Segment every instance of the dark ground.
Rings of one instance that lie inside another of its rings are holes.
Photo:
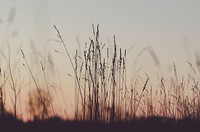
[[[65,121],[59,118],[53,118],[43,121],[30,121],[26,123],[23,122],[12,117],[0,117],[0,132],[69,132],[121,132],[200,132],[200,120],[190,119],[185,119],[177,121],[173,119],[166,119],[158,117],[153,117],[145,119],[145,118],[127,122],[119,122],[103,124],[103,123],[84,122],[78,121]]]

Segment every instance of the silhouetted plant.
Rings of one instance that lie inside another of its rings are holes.
[[[48,115],[53,112],[51,107],[51,103],[53,98],[51,95],[50,97],[48,91],[43,89],[39,89],[40,93],[40,95],[39,95],[37,90],[33,90],[29,92],[28,101],[28,109],[30,113],[30,116],[34,119],[44,119],[48,118],[46,113],[47,111]]]

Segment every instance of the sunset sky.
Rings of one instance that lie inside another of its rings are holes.
[[[188,69],[187,61],[195,63],[195,53],[200,53],[200,0],[125,0],[43,0],[0,0],[0,42],[1,50],[7,49],[6,48],[4,43],[9,43],[13,51],[16,51],[20,44],[23,44],[22,48],[27,55],[30,53],[30,41],[34,41],[38,51],[44,52],[45,43],[47,43],[47,50],[51,52],[54,58],[56,64],[60,72],[62,80],[69,87],[64,90],[69,104],[73,104],[73,79],[67,76],[68,73],[74,75],[70,64],[62,54],[55,53],[54,50],[64,51],[59,43],[50,40],[58,40],[57,35],[53,25],[56,25],[60,31],[66,43],[71,55],[73,56],[77,47],[77,39],[78,37],[82,48],[84,48],[85,42],[89,42],[89,37],[92,37],[92,23],[95,25],[100,24],[100,38],[102,42],[106,43],[106,46],[112,48],[113,35],[116,35],[117,46],[128,50],[127,62],[128,70],[130,71],[129,80],[136,70],[142,67],[141,75],[145,73],[155,76],[157,72],[165,73],[169,72],[172,65],[175,62],[180,71],[184,73]],[[142,54],[137,61],[137,65],[133,65],[139,53],[145,48],[150,46],[157,56],[160,62],[159,66],[154,64],[154,62],[148,52]],[[14,21],[10,24],[8,19],[11,12],[11,15],[14,11]]]
[[[77,46],[76,36],[78,36],[82,44],[88,42],[88,38],[92,36],[91,24],[100,24],[101,40],[107,44],[108,38],[112,41],[112,36],[116,35],[118,46],[127,49],[135,45],[132,54],[129,55],[132,56],[133,52],[138,52],[143,48],[151,45],[162,59],[172,58],[171,57],[167,57],[170,50],[170,55],[175,59],[170,61],[176,61],[181,57],[186,58],[189,51],[192,55],[193,50],[197,50],[199,41],[200,40],[198,35],[200,31],[200,18],[198,17],[200,14],[199,8],[200,2],[196,0],[192,1],[182,0],[159,1],[161,0],[146,1],[144,0],[136,1],[132,0],[122,1],[109,0],[105,1],[98,1],[84,0],[74,1],[62,0],[56,1],[44,0],[40,1],[36,0],[4,0],[1,3],[0,13],[1,23],[1,33],[5,35],[4,29],[6,25],[6,20],[11,9],[14,8],[16,12],[14,21],[11,29],[19,31],[19,36],[15,38],[18,43],[27,43],[31,38],[38,44],[38,48],[42,45],[49,39],[56,39],[56,34],[53,25],[55,25],[59,28],[71,51],[73,53]]]

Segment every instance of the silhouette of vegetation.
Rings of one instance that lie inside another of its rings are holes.
[[[80,51],[76,50],[74,58],[70,55],[69,50],[58,28],[54,26],[59,40],[57,40],[63,47],[66,55],[72,67],[73,75],[69,75],[75,79],[75,103],[74,117],[65,119],[61,116],[57,116],[59,112],[54,109],[53,101],[55,98],[52,93],[52,88],[57,88],[53,83],[49,84],[46,67],[48,67],[47,62],[50,62],[52,73],[55,74],[54,64],[50,54],[45,51],[45,55],[39,54],[34,45],[33,41],[31,41],[31,48],[33,53],[29,56],[26,55],[20,46],[16,54],[20,53],[21,61],[24,69],[26,69],[29,76],[29,86],[34,88],[29,91],[28,96],[26,109],[29,113],[29,118],[26,123],[19,115],[20,105],[20,97],[22,90],[23,81],[20,80],[20,74],[17,76],[15,72],[18,63],[11,63],[11,54],[9,44],[8,47],[9,55],[7,57],[4,51],[0,50],[1,56],[6,63],[7,68],[3,70],[0,65],[0,131],[27,131],[31,132],[40,131],[88,131],[114,131],[116,132],[127,131],[144,132],[142,131],[166,132],[170,131],[175,132],[179,131],[186,132],[191,130],[196,131],[200,131],[200,101],[199,78],[199,69],[200,67],[198,55],[196,53],[196,65],[194,66],[191,62],[187,62],[189,67],[189,71],[188,76],[182,76],[175,63],[173,65],[173,75],[170,77],[158,76],[157,87],[152,84],[152,80],[150,76],[146,74],[142,76],[135,74],[131,84],[127,83],[127,54],[127,50],[117,47],[116,37],[113,35],[113,40],[112,49],[108,48],[100,39],[100,35],[99,24],[96,28],[92,24],[93,35],[85,45],[84,50]],[[142,54],[147,51],[158,67],[160,64],[159,58],[151,47],[147,47],[140,52],[135,59],[134,66]],[[33,64],[40,62],[40,72],[44,80],[42,86],[38,83],[43,79],[37,77],[33,69]],[[8,20],[9,25],[14,21],[15,10],[12,10]],[[12,106],[10,110],[6,103],[8,94],[10,94]],[[11,93],[5,90],[6,86],[11,87]],[[45,59],[48,55],[48,61]],[[24,113],[21,109],[21,113]]]
[[[27,110],[28,109],[30,113],[30,115],[33,119],[34,120],[38,120],[38,119],[42,120],[47,119],[46,111],[48,114],[48,116],[51,112],[52,114],[51,104],[52,100],[52,96],[49,96],[48,91],[43,89],[39,89],[40,95],[39,95],[37,90],[32,90],[34,91],[29,92],[28,97],[28,106]]]
[[[65,121],[62,119],[57,117],[53,117],[45,120],[39,120],[29,121],[25,123],[15,118],[11,115],[7,115],[6,117],[2,118],[0,116],[0,130],[4,132],[28,132],[26,131],[33,132],[64,132],[68,131],[75,132],[80,132],[78,131],[87,132],[95,132],[93,131],[100,132],[108,132],[112,131],[119,132],[125,132],[123,131],[130,132],[144,132],[148,131],[159,132],[176,132],[178,131],[183,132],[187,132],[191,131],[195,132],[199,132],[200,128],[199,124],[200,122],[199,120],[195,120],[187,119],[177,120],[169,118],[156,117],[142,118],[136,120],[128,121],[124,121],[109,123],[98,123],[86,121]]]

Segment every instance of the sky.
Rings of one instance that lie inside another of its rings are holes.
[[[133,45],[142,48],[153,45],[159,54],[167,52],[166,48],[170,49],[174,47],[171,52],[175,52],[180,49],[178,53],[184,52],[184,40],[187,40],[188,45],[193,45],[190,47],[198,47],[199,40],[198,38],[198,34],[200,30],[200,18],[198,17],[200,14],[199,8],[200,2],[196,0],[191,1],[185,0],[168,0],[170,1],[158,0],[148,1],[142,0],[138,1],[132,0],[128,0],[124,1],[116,0],[99,1],[85,0],[72,1],[64,0],[53,1],[49,0],[6,0],[1,3],[0,16],[3,21],[1,25],[4,25],[6,19],[7,19],[10,9],[15,7],[16,13],[12,28],[19,32],[18,40],[25,43],[30,39],[34,40],[42,46],[48,39],[52,39],[56,38],[56,34],[53,25],[56,25],[60,30],[73,52],[77,48],[76,35],[80,38],[81,43],[87,42],[89,37],[92,35],[91,24],[100,24],[100,30],[102,38],[102,41],[107,41],[107,37],[112,40],[112,36],[116,35],[119,47],[122,47],[127,49]],[[173,54],[178,57],[178,54]]]
[[[77,42],[77,36],[82,47],[84,47],[85,42],[89,42],[89,39],[92,35],[92,24],[96,25],[100,23],[100,38],[108,46],[112,47],[113,35],[116,35],[117,46],[128,50],[128,68],[131,72],[129,79],[131,80],[132,74],[142,67],[143,73],[154,74],[158,71],[162,73],[168,73],[174,61],[181,72],[186,71],[187,65],[186,61],[194,62],[194,54],[200,52],[200,16],[200,0],[144,0],[65,0],[0,0],[0,43],[2,50],[6,49],[4,43],[9,42],[12,51],[16,51],[20,44],[23,44],[22,48],[27,55],[30,51],[30,42],[34,42],[36,47],[40,52],[44,52],[45,46],[47,42],[47,50],[52,52],[55,61],[61,73],[64,73],[61,78],[65,82],[72,87],[73,83],[68,84],[74,80],[64,76],[67,74],[74,74],[68,60],[65,62],[61,54],[57,54],[52,51],[56,50],[63,51],[62,45],[53,41],[48,42],[48,40],[58,40],[56,32],[53,25],[56,25],[60,31],[72,56],[74,55],[75,51],[78,47]],[[141,55],[137,61],[137,65],[135,67],[134,63],[140,52],[147,47],[151,47],[159,59],[160,63],[160,66],[155,65],[148,52]],[[71,92],[66,92],[67,100],[73,100],[73,88],[67,88]],[[8,22],[9,14],[14,10],[14,19],[11,25]],[[62,68],[64,64],[68,68]]]

